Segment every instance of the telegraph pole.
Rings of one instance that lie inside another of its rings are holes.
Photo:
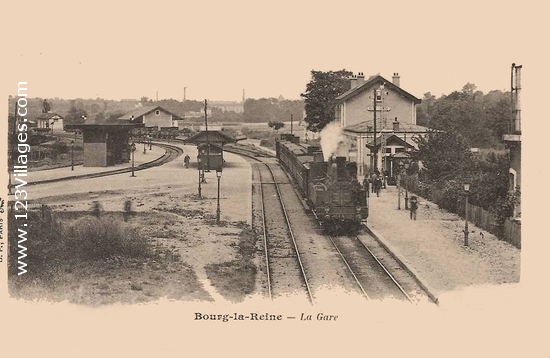
[[[206,134],[207,150],[206,169],[208,171],[210,170],[209,163],[209,152],[210,148],[209,145],[208,130],[207,111],[207,99],[204,100],[205,119],[205,128]]]
[[[290,115],[291,129],[291,136],[293,133],[293,114]]]
[[[373,110],[374,116],[374,135],[373,146],[375,150],[374,163],[374,173],[376,173],[377,169],[378,151],[376,145],[376,137],[377,129],[376,124],[377,120],[376,115],[377,111],[376,104],[376,99],[377,101],[376,94],[377,90],[373,88],[374,112]]]
[[[390,111],[390,107],[384,107],[383,105],[379,108],[377,108],[377,99],[378,101],[377,94],[380,90],[380,98],[382,98],[382,92],[384,85],[382,84],[379,89],[373,88],[373,107],[367,107],[367,111],[374,111],[374,138],[373,145],[375,149],[374,158],[374,171],[376,172],[377,168],[378,154],[378,149],[376,149],[377,123],[377,111]],[[381,140],[380,146],[382,143],[382,137]],[[383,152],[382,155],[386,155]]]

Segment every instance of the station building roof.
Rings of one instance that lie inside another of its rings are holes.
[[[171,112],[160,106],[142,106],[119,117],[118,120],[123,120],[130,121],[133,115],[133,117],[135,121],[140,121],[144,115],[146,115],[154,111],[159,110],[166,113],[171,115],[175,119],[181,119],[181,117]]]
[[[183,143],[193,144],[197,145],[210,142],[215,143],[220,143],[223,145],[230,143],[235,143],[237,140],[233,137],[227,134],[220,131],[201,131],[185,139]]]

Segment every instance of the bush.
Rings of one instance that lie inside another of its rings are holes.
[[[70,266],[75,263],[102,260],[113,256],[144,259],[155,256],[152,245],[144,237],[140,235],[138,229],[118,219],[105,215],[99,218],[88,216],[82,217],[65,226],[61,225],[54,217],[53,213],[44,205],[40,211],[30,210],[26,237],[28,239],[20,244],[26,248],[26,257],[21,258],[27,265],[28,277],[35,277],[50,278],[63,266]],[[18,271],[18,238],[17,225],[13,224],[15,220],[10,209],[9,222],[9,266],[8,271],[11,276],[16,276]]]
[[[67,247],[72,248],[75,254],[82,259],[87,260],[91,260],[104,259],[113,256],[123,256],[135,258],[151,256],[151,248],[146,239],[140,235],[137,229],[117,219],[107,216],[98,217],[86,216],[77,220],[68,227],[65,231],[66,240]]]
[[[58,141],[51,145],[51,147],[56,153],[57,154],[64,154],[69,152],[69,149],[66,143],[61,141]]]

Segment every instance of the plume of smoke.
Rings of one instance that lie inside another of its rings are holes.
[[[342,129],[336,122],[331,122],[324,127],[320,133],[320,142],[323,153],[324,159],[326,162],[334,154],[343,149],[347,144],[347,140],[343,134]]]

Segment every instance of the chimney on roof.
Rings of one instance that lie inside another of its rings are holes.
[[[398,117],[395,117],[395,121],[393,123],[393,131],[395,132],[399,132],[399,122],[397,118]]]
[[[400,87],[400,77],[398,73],[394,73],[392,79],[392,83],[398,87]]]
[[[357,77],[355,75],[351,75],[353,76],[349,77],[350,81],[350,87],[351,89],[356,87],[357,85]]]
[[[357,78],[357,84],[358,86],[364,83],[365,81],[365,77],[363,72],[359,72]]]

